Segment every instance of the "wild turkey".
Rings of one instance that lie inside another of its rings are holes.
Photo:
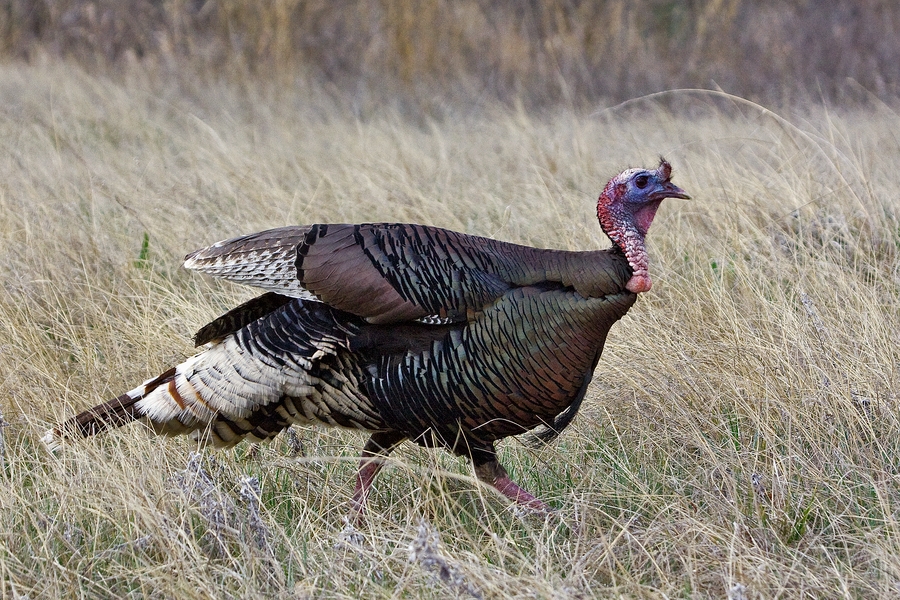
[[[663,198],[689,198],[671,182],[671,166],[663,159],[656,170],[628,169],[609,181],[598,200],[598,219],[613,245],[604,251],[578,252],[538,249],[421,225],[405,224],[322,224],[274,229],[221,242],[186,256],[185,267],[266,290],[264,294],[237,307],[198,330],[194,342],[207,347],[179,365],[112,400],[68,419],[42,439],[53,450],[67,438],[86,437],[143,417],[158,434],[190,434],[198,441],[228,448],[245,438],[257,442],[271,438],[292,424],[321,423],[368,431],[352,503],[361,516],[370,486],[388,453],[406,438],[424,446],[439,446],[472,459],[477,476],[513,501],[536,510],[547,510],[546,505],[512,481],[497,460],[494,444],[498,439],[531,431],[545,442],[553,439],[575,417],[599,359],[609,329],[651,285],[644,237]]]

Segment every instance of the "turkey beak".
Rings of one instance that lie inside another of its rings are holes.
[[[667,198],[691,199],[691,197],[683,190],[669,181],[666,181],[661,185],[659,190],[654,193],[655,198],[661,200]]]

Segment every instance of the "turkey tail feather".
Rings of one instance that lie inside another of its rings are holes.
[[[149,380],[140,386],[109,401],[89,409],[75,416],[68,419],[55,428],[48,430],[41,440],[52,452],[59,449],[66,440],[77,438],[85,438],[93,436],[109,429],[119,427],[145,416],[135,405],[148,394],[161,385],[173,380],[177,369],[173,367],[153,379]]]

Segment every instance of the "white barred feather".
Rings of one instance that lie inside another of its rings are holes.
[[[286,395],[304,396],[314,392],[313,385],[318,382],[306,372],[312,364],[298,357],[295,369],[280,368],[272,361],[267,361],[265,355],[251,355],[243,351],[233,335],[224,340],[193,356],[177,367],[173,379],[168,384],[159,386],[136,403],[136,410],[150,420],[156,430],[162,433],[175,434],[191,430],[202,430],[222,416],[240,426],[258,408],[278,401]],[[213,444],[219,446],[239,441],[227,425],[216,424],[211,431]],[[302,415],[290,415],[293,422],[310,422]]]
[[[309,232],[309,227],[284,227],[221,241],[185,256],[184,267],[189,269],[234,282],[301,299],[317,301],[316,297],[302,286],[298,280],[295,263],[297,246]]]

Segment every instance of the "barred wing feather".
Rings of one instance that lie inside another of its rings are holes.
[[[183,267],[237,283],[252,286],[291,297],[313,300],[317,299],[296,278],[296,248],[309,231],[310,226],[292,226],[268,230],[223,241],[186,255]]]
[[[185,267],[288,296],[318,301],[361,317],[374,324],[413,321],[442,324],[468,321],[512,288],[549,282],[577,289],[585,298],[618,292],[618,274],[604,275],[604,269],[617,266],[607,252],[565,252],[533,248],[421,225],[402,224],[320,225],[278,228],[221,242],[191,254],[185,259]]]

